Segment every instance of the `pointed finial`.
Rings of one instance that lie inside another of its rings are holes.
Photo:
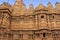
[[[48,4],[51,4],[50,0],[47,1],[49,1]]]
[[[3,2],[9,3],[9,0],[7,0]]]
[[[15,6],[23,4],[23,0],[16,0],[15,4],[13,5]]]
[[[20,3],[18,2],[22,3],[24,1],[20,0],[16,0],[16,2],[17,2]]]
[[[54,5],[59,4],[58,0],[56,0],[56,4]]]
[[[56,0],[56,3],[60,3],[58,2],[60,1]]]
[[[33,0],[30,0],[30,7],[32,7],[33,6],[32,1]]]
[[[52,5],[50,0],[47,1],[49,1],[48,4],[48,5]]]

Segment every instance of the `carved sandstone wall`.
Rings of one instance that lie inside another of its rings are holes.
[[[41,3],[34,9],[33,3],[32,5],[31,3],[28,9],[26,9],[26,7],[22,0],[16,0],[15,4],[14,5],[14,6],[9,5],[11,4],[5,3],[1,4],[0,7],[0,40],[60,40],[60,3],[57,2],[56,5],[55,9],[52,4],[50,2],[46,5],[48,6],[46,7]]]

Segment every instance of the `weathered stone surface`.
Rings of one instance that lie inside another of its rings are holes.
[[[56,5],[55,9],[52,4],[49,2],[46,8],[41,2],[36,8],[35,10],[33,4],[30,4],[29,8],[27,9],[25,5],[22,0],[16,0],[16,1],[13,7],[7,3],[4,3],[0,5],[0,40],[60,40],[60,3],[57,2]]]

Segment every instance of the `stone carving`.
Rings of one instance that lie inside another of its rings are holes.
[[[60,40],[60,3],[58,2],[56,3],[56,7],[54,8],[52,4],[50,2],[46,5],[48,6],[46,8],[41,2],[34,10],[34,7],[32,3],[30,5],[28,9],[26,7],[22,0],[16,0],[15,4],[13,5],[15,6],[11,6],[10,4],[4,2],[4,3],[0,5],[0,40]]]

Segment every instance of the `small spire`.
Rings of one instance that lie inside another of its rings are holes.
[[[13,5],[16,6],[18,5],[19,6],[24,3],[23,2],[22,0],[16,0],[15,4]]]
[[[59,4],[59,2],[60,1],[56,0],[56,3]]]
[[[17,2],[20,3],[18,2],[22,3],[24,1],[20,0],[16,0],[16,2]]]
[[[36,10],[46,10],[47,9],[41,2],[36,8]]]
[[[47,6],[48,10],[48,12],[52,12],[50,13],[54,12],[54,8],[50,1],[49,1]]]
[[[7,0],[3,2],[9,3],[9,0]]]
[[[48,4],[51,4],[50,0],[47,1],[49,1]]]
[[[56,0],[56,4],[54,5],[59,4],[60,4],[58,1],[59,0]]]
[[[27,11],[28,16],[29,15],[32,15],[34,11],[34,7],[32,3],[32,0],[30,0],[30,5]]]
[[[33,7],[32,0],[30,0],[30,6],[28,7]]]
[[[42,5],[43,5],[42,2],[42,0],[40,0],[40,2],[39,6]]]
[[[25,15],[26,9],[26,7],[24,3],[23,4],[23,0],[16,0],[16,2],[13,7],[14,11],[13,10],[13,15],[17,16],[21,15]],[[16,13],[17,13],[17,14],[16,15]]]
[[[51,4],[51,2],[48,2],[48,4]]]
[[[55,8],[57,13],[59,13],[60,11],[60,2],[59,4],[58,0],[56,0],[56,5],[55,3],[56,7]]]
[[[59,4],[59,2],[56,2],[56,4]]]
[[[22,4],[24,2],[21,0],[16,0],[16,1],[15,5]]]

